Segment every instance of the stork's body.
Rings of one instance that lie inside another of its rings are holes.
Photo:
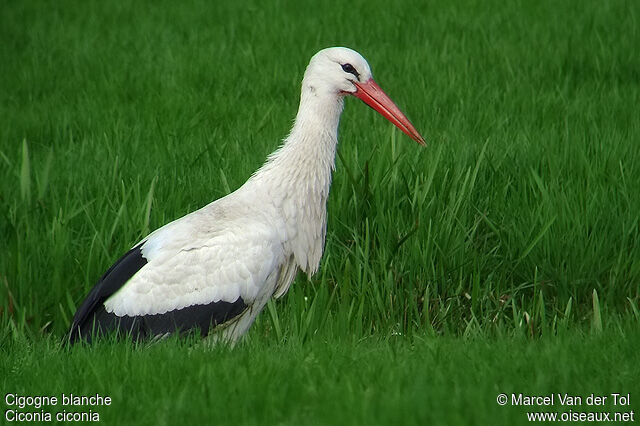
[[[326,231],[326,206],[335,160],[339,122],[345,95],[354,94],[382,113],[416,141],[423,143],[422,137],[372,80],[368,64],[358,53],[346,48],[332,48],[321,51],[312,58],[303,80],[300,105],[294,126],[282,145],[244,185],[234,192],[153,232],[121,258],[98,282],[75,314],[69,340],[91,339],[94,334],[117,329],[136,338],[161,336],[175,332],[186,332],[198,328],[203,336],[213,327],[219,328],[224,338],[234,342],[246,331],[271,297],[279,297],[286,293],[299,268],[311,276],[319,267]]]

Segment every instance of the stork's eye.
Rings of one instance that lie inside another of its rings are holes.
[[[340,65],[345,72],[353,74],[358,80],[359,78],[359,74],[351,64],[348,63]]]

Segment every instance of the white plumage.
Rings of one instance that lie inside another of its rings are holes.
[[[416,141],[423,144],[422,137],[372,79],[369,66],[361,54],[346,48],[331,48],[320,51],[312,58],[303,78],[299,110],[292,130],[281,146],[255,174],[238,190],[151,233],[106,273],[76,313],[70,335],[71,341],[90,338],[94,332],[114,329],[145,337],[188,331],[195,327],[206,328],[220,326],[225,338],[235,341],[245,332],[270,298],[285,295],[299,268],[310,276],[317,271],[323,251],[327,220],[326,208],[338,139],[338,126],[345,95],[355,95],[380,112]],[[188,309],[207,306],[208,311],[197,310],[198,319],[194,320]]]

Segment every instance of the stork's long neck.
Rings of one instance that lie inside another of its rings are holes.
[[[293,128],[281,147],[269,157],[268,161],[252,178],[266,190],[270,199],[281,212],[286,224],[287,234],[286,248],[292,252],[298,265],[309,274],[314,273],[318,268],[323,249],[326,230],[326,204],[335,162],[339,121],[344,105],[343,95],[322,92],[305,78],[303,82],[300,105]]]
[[[321,93],[311,85],[305,82],[302,89],[300,105],[295,122],[289,135],[285,140],[283,146],[273,156],[274,161],[283,161],[283,166],[297,171],[295,179],[307,186],[312,184],[318,189],[326,187],[327,191],[331,181],[331,173],[334,167],[336,149],[338,140],[338,126],[344,103],[343,97],[336,94]]]

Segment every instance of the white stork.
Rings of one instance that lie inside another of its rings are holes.
[[[89,341],[95,336],[114,331],[136,340],[197,331],[204,337],[215,327],[217,336],[234,343],[245,333],[270,298],[285,295],[299,268],[309,276],[317,272],[323,251],[327,220],[326,208],[338,140],[338,127],[345,96],[354,95],[376,110],[418,143],[424,145],[424,139],[400,110],[374,81],[367,61],[358,53],[348,48],[335,47],[321,50],[311,60],[304,74],[299,108],[293,128],[278,150],[271,154],[265,164],[234,192],[156,230],[133,247],[108,270],[90,292],[74,316],[69,335],[70,342]]]

